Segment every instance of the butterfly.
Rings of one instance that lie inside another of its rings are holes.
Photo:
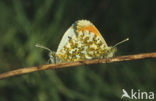
[[[34,46],[39,47],[45,49],[49,51],[49,55],[51,63],[65,62],[80,61],[86,60],[89,59],[93,59],[100,58],[98,59],[113,57],[114,54],[117,50],[116,46],[130,39],[128,38],[118,43],[113,46],[108,46],[106,42],[98,30],[94,25],[94,24],[87,20],[79,20],[75,22],[71,25],[71,26],[64,34],[59,44],[56,52],[52,51],[48,48],[44,46],[37,44]]]

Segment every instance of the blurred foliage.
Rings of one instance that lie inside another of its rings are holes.
[[[76,0],[5,0],[0,0],[0,69],[0,73],[19,68],[37,65],[46,64],[48,60],[48,52],[34,47],[34,43],[39,43],[48,47],[56,51],[59,42],[64,33],[74,21],[81,19],[87,19],[93,22],[107,41],[108,45],[113,45],[127,37],[129,37],[130,41],[118,46],[118,51],[116,55],[125,55],[139,53],[152,52],[156,51],[155,42],[156,44],[156,1],[152,0]],[[9,78],[0,80],[0,101],[118,101],[120,100],[123,88],[129,91],[132,89],[139,89],[145,91],[151,91],[156,92],[155,84],[156,86],[156,64],[155,59],[149,59],[147,60],[142,60],[123,62],[108,64],[100,64],[77,67],[42,71]]]

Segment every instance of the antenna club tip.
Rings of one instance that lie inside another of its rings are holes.
[[[127,42],[129,39],[130,38],[126,38]]]
[[[36,47],[39,47],[39,44],[35,44]]]

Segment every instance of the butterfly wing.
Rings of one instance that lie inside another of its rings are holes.
[[[94,33],[97,37],[98,36],[103,43],[103,45],[104,43],[107,48],[108,46],[106,42],[98,30],[94,25],[94,23],[93,25],[90,21],[86,20],[80,20],[78,21],[77,22],[77,32],[85,30],[87,30]]]
[[[61,60],[66,61],[78,61],[86,59],[98,58],[103,56],[103,54],[105,54],[108,47],[104,39],[97,29],[90,21],[86,20],[78,20],[80,21],[76,21],[65,33],[59,45],[56,53]]]
[[[56,54],[59,54],[61,50],[62,50],[69,40],[71,38],[75,35],[75,31],[74,26],[73,24],[64,34],[61,41],[60,42],[58,47],[57,50]]]

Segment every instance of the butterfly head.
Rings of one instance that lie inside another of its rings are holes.
[[[104,57],[110,58],[108,57],[113,57],[115,52],[117,51],[117,48],[115,47],[108,47],[108,49],[106,51],[106,56]]]
[[[49,52],[49,59],[51,63],[56,63],[56,53],[54,51],[50,51],[52,52]]]
[[[55,63],[58,62],[59,58],[57,57],[56,52],[53,51],[46,47],[39,44],[37,44],[34,46],[41,48],[42,48],[49,51],[49,59],[51,63]]]
[[[119,42],[113,46],[112,47],[108,47],[106,51],[106,56],[107,58],[112,57],[113,57],[114,54],[117,50],[116,46],[117,46],[124,42],[129,40],[129,38],[127,38],[124,40]]]

